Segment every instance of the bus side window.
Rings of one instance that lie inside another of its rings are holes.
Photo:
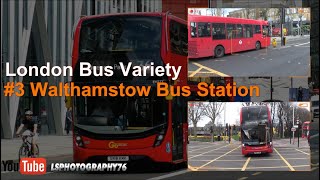
[[[227,24],[227,33],[228,37],[227,35],[228,39],[235,38],[235,25],[233,24]]]
[[[191,37],[197,37],[196,24],[196,22],[192,22],[190,23],[191,29]]]
[[[212,38],[215,39],[226,39],[226,38],[225,24],[223,23],[212,23]]]
[[[172,20],[170,22],[170,46],[171,52],[177,54],[185,56],[187,56],[187,45],[188,41],[187,32],[188,34],[187,26]]]
[[[211,36],[210,31],[210,23],[198,23],[198,36],[201,37],[209,37]]]
[[[261,34],[261,26],[259,25],[255,25],[255,34]]]
[[[252,26],[253,25],[243,25],[244,29],[244,37],[249,38],[253,37]]]

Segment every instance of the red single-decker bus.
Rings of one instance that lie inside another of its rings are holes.
[[[221,57],[226,54],[230,54],[242,51],[264,48],[268,47],[270,44],[271,35],[271,31],[269,27],[268,21],[257,20],[226,17],[209,16],[205,16],[195,15],[189,14],[188,19],[188,58],[200,58],[213,56],[214,57]]]

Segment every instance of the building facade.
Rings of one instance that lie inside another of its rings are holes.
[[[6,63],[10,64],[9,72],[14,72],[18,66],[43,66],[48,62],[53,66],[62,66],[71,64],[72,41],[72,34],[75,24],[81,16],[121,13],[142,12],[165,12],[169,11],[174,15],[187,20],[187,11],[188,7],[208,7],[208,0],[181,0],[177,1],[167,0],[1,0],[1,6],[1,75],[1,138],[12,138],[17,128],[21,123],[25,110],[29,109],[33,111],[35,116],[41,123],[41,135],[61,135],[65,134],[64,130],[66,109],[65,104],[65,97],[33,96],[30,91],[29,82],[49,82],[49,84],[56,85],[60,82],[64,83],[69,81],[71,77],[30,77],[26,76],[22,77],[7,77]],[[3,87],[7,82],[22,82],[25,86],[25,93],[23,97],[11,96],[4,96]]]
[[[66,108],[64,103],[65,97],[33,96],[30,91],[29,82],[49,82],[49,84],[56,85],[60,82],[64,83],[69,81],[71,77],[41,77],[37,76],[11,77],[7,77],[6,62],[10,65],[9,72],[15,72],[18,66],[43,66],[48,62],[53,66],[71,65],[72,38],[73,27],[81,15],[85,16],[90,15],[115,13],[138,12],[162,12],[162,0],[60,0],[2,0],[1,5],[1,74],[1,138],[12,138],[20,124],[23,118],[25,110],[29,109],[33,111],[34,115],[41,123],[41,128],[40,133],[43,135],[63,135],[64,132]],[[4,96],[3,87],[7,82],[22,82],[25,86],[25,93],[23,97],[14,96]]]

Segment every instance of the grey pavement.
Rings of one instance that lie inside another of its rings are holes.
[[[296,35],[298,36],[285,36],[287,41],[293,40],[297,40],[306,38],[310,38],[310,35],[306,35],[300,36]],[[281,37],[275,36],[275,37],[271,37],[271,41],[273,38],[275,38],[277,42],[280,42],[281,41]]]
[[[72,136],[70,135],[68,136],[39,136],[38,143],[39,148],[40,152],[39,156],[42,157],[47,157],[63,155],[71,155],[72,153]],[[16,138],[12,139],[1,139],[1,160],[17,160],[18,158],[18,152],[22,142],[21,138]]]
[[[290,139],[288,138],[284,139],[281,139],[274,141],[274,146],[280,148],[293,148],[306,149],[304,148],[310,149],[310,147],[306,138],[299,138],[299,148],[298,145],[298,138],[295,138],[293,142],[293,139],[291,139],[291,143],[290,144]]]

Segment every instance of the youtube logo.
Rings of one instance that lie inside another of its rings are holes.
[[[41,175],[46,173],[46,167],[47,167],[46,163],[46,159],[42,158],[22,158],[20,161],[20,173],[26,175]]]

